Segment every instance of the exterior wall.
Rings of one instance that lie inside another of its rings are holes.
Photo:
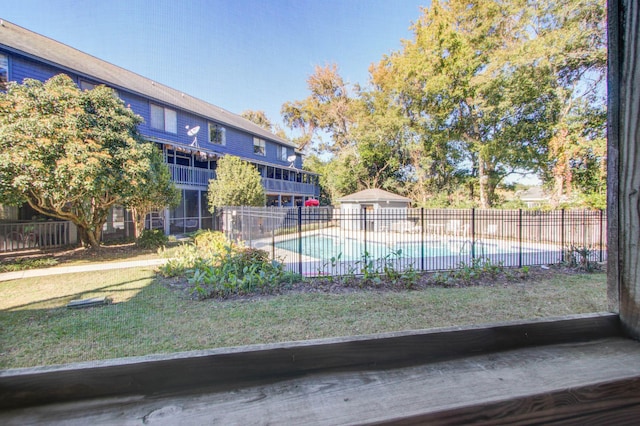
[[[138,128],[143,137],[165,146],[165,153],[170,145],[196,150],[199,148],[206,152],[239,156],[247,160],[283,169],[291,167],[289,162],[281,160],[278,154],[280,143],[261,137],[265,142],[265,156],[254,153],[253,134],[175,107],[156,101],[121,88],[115,87],[119,96],[127,106],[144,119]],[[165,220],[164,231],[179,232],[178,227],[185,231],[192,230],[195,219],[198,227],[206,226],[210,221],[209,214],[206,210],[206,189],[209,179],[215,177],[215,172],[210,169],[195,167],[193,157],[189,166],[169,165],[174,180],[185,196],[185,191],[197,191],[198,205],[198,216],[194,217],[193,208],[184,205],[181,213],[178,208],[159,213]],[[12,52],[0,49],[0,53],[6,54],[9,61],[9,80],[21,83],[26,77],[44,81],[60,73],[68,74],[79,86],[82,81],[97,85],[102,83],[88,76],[80,75],[70,70]],[[290,205],[303,202],[308,198],[316,197],[320,194],[317,184],[278,179],[270,179],[263,175],[263,184],[267,194],[280,200],[290,200]],[[171,109],[176,112],[177,125],[176,134],[151,128],[151,104]],[[222,145],[209,143],[208,123],[218,124],[224,127],[226,143]],[[301,172],[302,157],[298,154],[294,165],[297,173]],[[186,133],[197,126],[201,127],[196,136],[190,136]],[[294,154],[294,147],[287,146],[288,155]],[[197,147],[191,145],[197,137]]]
[[[252,134],[225,125],[168,105],[148,99],[125,90],[116,88],[120,97],[134,112],[142,117],[144,121],[139,128],[140,132],[143,136],[157,140],[189,145],[193,142],[193,137],[188,136],[186,125],[191,129],[200,125],[200,130],[197,136],[198,145],[202,148],[225,154],[231,154],[284,167],[289,166],[288,162],[280,160],[278,156],[278,147],[283,145],[270,140],[265,140],[266,148],[266,155],[262,156],[254,153]],[[9,79],[21,83],[26,77],[44,81],[60,73],[66,73],[79,85],[81,80],[96,84],[101,84],[99,82],[64,69],[30,59],[17,54],[0,50],[0,52],[7,54],[9,58]],[[150,128],[150,103],[175,110],[177,114],[177,133],[174,134]],[[220,124],[226,128],[226,145],[211,144],[208,140],[208,122]],[[300,169],[302,165],[302,161],[299,155],[294,166]],[[294,151],[292,147],[286,147],[291,155]]]

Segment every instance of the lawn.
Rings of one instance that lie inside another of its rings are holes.
[[[452,326],[537,318],[606,310],[606,274],[558,274],[542,279],[514,283],[453,288],[431,288],[415,291],[360,291],[344,293],[297,293],[224,301],[216,300],[194,301],[156,277],[153,268],[139,268],[52,276],[0,282],[0,368],[14,368],[232,346]],[[64,307],[71,299],[108,296],[114,301],[110,305],[72,311]]]

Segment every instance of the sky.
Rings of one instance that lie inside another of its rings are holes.
[[[264,111],[272,122],[281,124],[280,108],[285,102],[304,99],[309,95],[306,80],[316,67],[336,63],[342,76],[348,83],[366,85],[369,65],[402,48],[401,39],[412,39],[410,27],[421,16],[420,7],[430,5],[428,0],[111,0],[21,0],[4,3],[0,11],[0,18],[109,62],[238,114],[247,109]]]

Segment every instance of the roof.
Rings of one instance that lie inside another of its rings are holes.
[[[295,144],[277,136],[252,122],[238,115],[194,97],[102,60],[59,42],[38,34],[6,21],[0,19],[0,46],[25,56],[44,61],[80,75],[86,78],[104,83],[116,89],[122,89],[180,109],[185,110],[225,125],[243,130],[252,134],[295,148]]]
[[[528,200],[531,201],[535,201],[548,200],[550,196],[545,192],[543,188],[539,186],[535,186],[528,189],[517,194],[518,198],[524,201]]]
[[[343,202],[384,202],[388,201],[401,202],[409,202],[413,201],[409,198],[402,196],[380,189],[366,189],[340,198],[336,201]]]

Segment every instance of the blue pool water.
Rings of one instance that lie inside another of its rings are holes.
[[[320,260],[331,260],[331,258],[348,261],[361,259],[366,251],[371,258],[378,259],[387,257],[392,258],[419,258],[423,256],[428,257],[467,255],[471,249],[470,241],[457,240],[427,241],[423,243],[417,242],[398,242],[387,245],[379,243],[358,241],[353,239],[339,239],[326,236],[308,236],[301,239],[303,255]],[[510,244],[503,246],[494,243],[476,242],[475,251],[475,256],[509,253],[517,253],[518,249]],[[274,243],[276,247],[296,253],[299,249],[299,240],[295,238]],[[526,249],[522,252],[532,251]]]

